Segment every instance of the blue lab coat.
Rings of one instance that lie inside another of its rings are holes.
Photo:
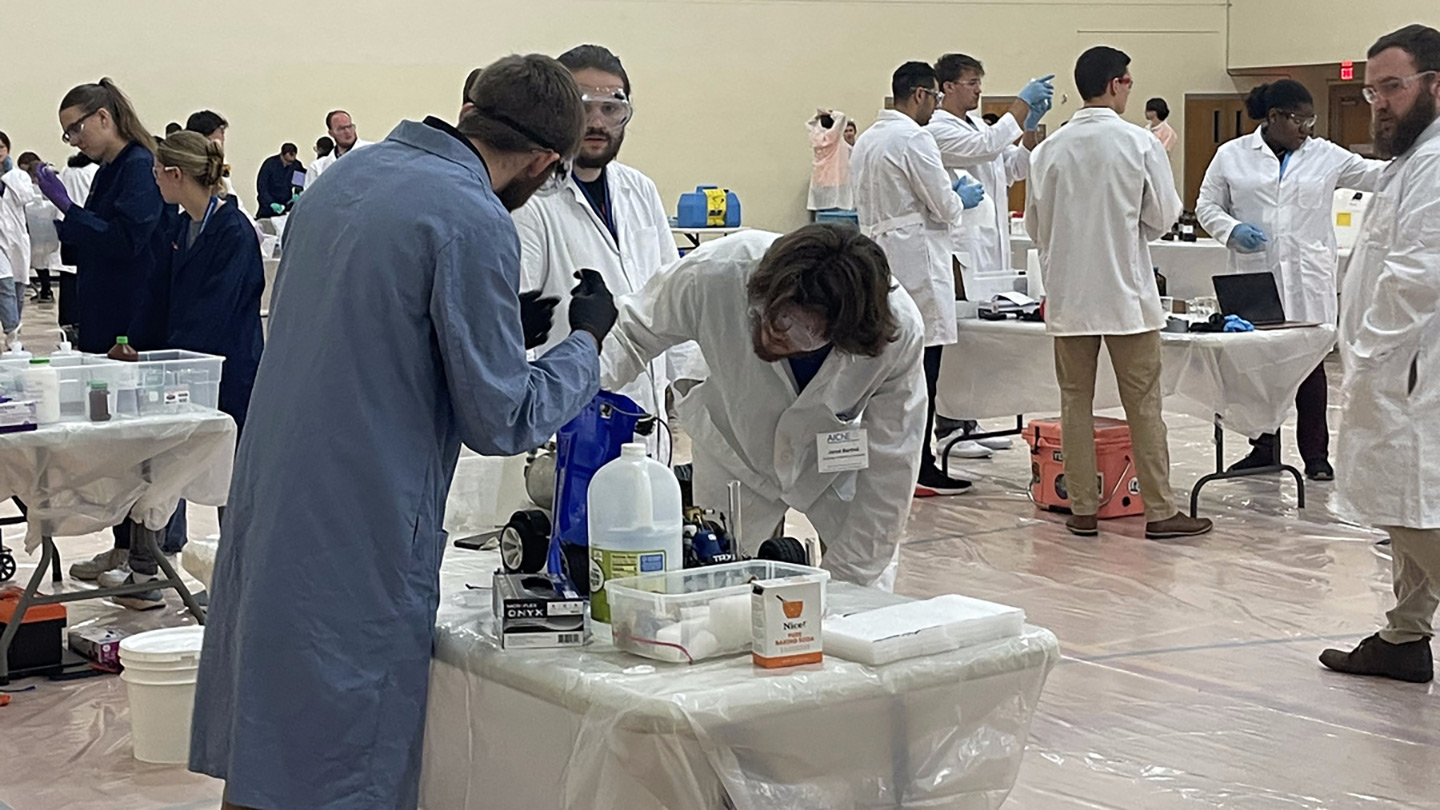
[[[403,121],[384,142],[347,155],[305,192],[291,216],[272,300],[269,340],[257,376],[222,531],[195,700],[190,768],[226,780],[231,803],[268,810],[390,810],[416,808],[433,626],[439,600],[438,571],[446,539],[441,523],[461,442],[482,454],[509,455],[535,448],[584,407],[599,389],[598,349],[589,334],[576,332],[533,364],[526,360],[518,299],[519,243],[511,218],[492,190],[486,166],[469,143],[428,122]]]
[[[215,210],[192,246],[186,247],[192,218],[182,211],[164,238],[158,241],[157,262],[131,338],[142,349],[183,349],[225,357],[219,395],[219,409],[232,416],[242,430],[264,343],[259,305],[266,280],[254,228],[233,199]]]
[[[293,182],[295,172],[305,172],[305,167],[297,160],[287,167],[279,155],[272,155],[263,162],[257,176],[257,194],[259,203],[256,218],[268,218],[276,215],[270,204],[278,203],[288,211],[294,193],[298,188]]]
[[[64,262],[77,268],[76,278],[78,339],[77,350],[104,354],[114,345],[116,337],[129,333],[155,261],[152,243],[165,206],[153,176],[153,153],[132,142],[110,163],[98,169],[86,205],[74,204],[57,226]]]

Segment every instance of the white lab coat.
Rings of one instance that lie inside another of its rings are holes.
[[[591,206],[573,177],[563,187],[538,193],[512,214],[521,243],[521,291],[535,291],[559,298],[550,339],[535,351],[538,356],[561,342],[568,334],[568,309],[577,271],[583,268],[598,270],[614,296],[639,292],[660,272],[680,258],[657,187],[646,175],[632,168],[612,161],[605,172],[613,218],[620,237],[619,245]],[[649,363],[647,372],[617,392],[634,399],[647,413],[664,416],[665,392],[669,379],[664,359]]]
[[[6,187],[0,198],[0,250],[4,251],[11,265],[14,282],[28,283],[31,266],[31,247],[26,218],[26,205],[41,194],[25,172],[17,167],[0,177]]]
[[[1288,320],[1315,323],[1335,323],[1337,315],[1337,248],[1332,212],[1334,191],[1341,187],[1373,192],[1387,163],[1363,158],[1327,140],[1312,137],[1291,154],[1282,177],[1280,161],[1258,131],[1223,144],[1207,170],[1195,210],[1201,226],[1222,244],[1228,244],[1233,228],[1244,222],[1260,228],[1269,239],[1264,250],[1253,254],[1230,253],[1229,266],[1233,271],[1274,273]]]
[[[1337,467],[1337,490],[1345,516],[1366,525],[1440,529],[1440,317],[1440,121],[1432,123],[1409,153],[1392,161],[1383,174],[1380,191],[1371,199],[1364,226],[1345,276],[1340,323],[1340,346],[1345,372]]]
[[[1166,232],[1179,217],[1182,205],[1163,146],[1147,129],[1127,122],[1109,108],[1084,108],[1035,149],[1027,191],[1026,230],[1038,247],[1043,285],[1047,294],[1046,329],[1055,336],[1123,335],[1157,331],[1166,326],[1148,244]]]
[[[955,231],[955,252],[969,276],[973,274],[1008,274],[1013,272],[1009,225],[1008,190],[1013,183],[1026,179],[1030,169],[1030,151],[1014,143],[1024,134],[1021,126],[1008,112],[992,127],[973,111],[962,119],[944,110],[937,110],[926,129],[934,136],[944,165],[957,178],[966,173],[984,186],[985,198],[980,205],[964,212],[963,227]]]
[[[606,387],[635,378],[649,360],[683,341],[696,340],[709,368],[709,377],[683,394],[678,407],[697,449],[760,497],[805,512],[827,545],[823,564],[839,579],[863,585],[877,583],[891,562],[908,518],[924,430],[926,401],[923,371],[923,320],[906,291],[895,286],[888,301],[897,320],[899,337],[874,358],[832,351],[811,383],[799,394],[788,362],[766,363],[754,355],[746,282],[778,234],[750,231],[703,245],[638,294],[619,299],[620,318],[601,355],[602,385]],[[868,431],[869,467],[861,472],[818,473],[817,435],[858,426]]]
[[[852,153],[851,178],[861,232],[875,240],[885,252],[893,275],[910,294],[925,321],[925,346],[949,345],[957,340],[954,281],[951,255],[953,248],[952,230],[962,226],[963,204],[952,188],[952,179],[944,166],[933,136],[905,114],[888,109],[882,112],[874,125],[860,135]]]
[[[315,159],[307,169],[305,187],[307,188],[327,169],[343,156],[332,151],[329,155]],[[356,150],[373,144],[357,137],[356,143],[345,154],[347,155]]]
[[[91,163],[83,167],[72,167],[67,165],[59,169],[58,176],[68,195],[73,204],[83,205],[88,201],[94,179],[100,168],[97,163]],[[61,264],[59,271],[73,274],[77,271],[74,266]],[[56,220],[65,218],[56,210]]]

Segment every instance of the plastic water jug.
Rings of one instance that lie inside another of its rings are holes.
[[[647,457],[645,444],[629,443],[622,448],[621,456],[602,467],[591,480],[588,492],[588,532],[589,536],[591,616],[593,622],[608,624],[611,616],[603,584],[612,579],[683,568],[683,510],[679,482],[668,467]]]
[[[734,192],[716,187],[701,185],[693,192],[682,194],[677,209],[677,226],[684,228],[696,228],[717,227],[736,228],[741,226],[741,207],[738,197]]]

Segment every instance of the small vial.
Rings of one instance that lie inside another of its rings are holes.
[[[110,394],[107,382],[91,382],[87,403],[87,414],[90,422],[103,422],[111,420],[113,411]]]

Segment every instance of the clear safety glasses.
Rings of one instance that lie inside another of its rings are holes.
[[[1362,95],[1368,103],[1373,105],[1382,98],[1390,98],[1403,91],[1416,81],[1423,78],[1436,76],[1437,71],[1432,70],[1418,73],[1402,78],[1387,78],[1374,85],[1367,85],[1362,88]]]
[[[1293,112],[1283,111],[1279,111],[1279,115],[1288,118],[1300,128],[1305,129],[1313,130],[1317,122],[1318,117],[1314,115],[1306,116],[1301,116]]]
[[[587,124],[598,119],[608,129],[617,129],[627,124],[633,115],[633,107],[623,91],[624,90],[582,87],[582,100],[585,106]]]
[[[771,344],[782,344],[791,351],[798,353],[811,353],[819,350],[829,343],[827,336],[827,325],[822,317],[793,306],[782,306],[776,313],[768,315],[757,305],[752,304],[749,308],[749,314],[753,322],[759,324]]]

